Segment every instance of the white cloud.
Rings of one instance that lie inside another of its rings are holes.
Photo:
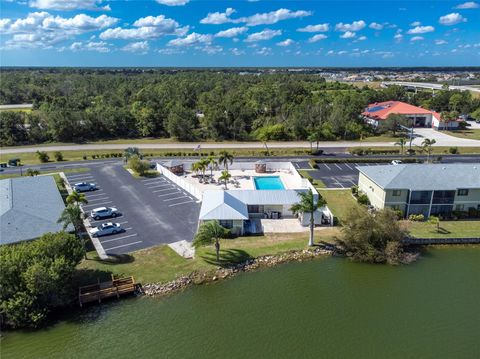
[[[59,10],[64,11],[85,9],[86,10],[102,10],[107,11],[111,10],[109,5],[101,6],[102,0],[31,0],[27,3],[31,7],[44,10]]]
[[[212,35],[206,34],[199,34],[194,32],[186,36],[186,37],[174,39],[169,41],[168,44],[170,46],[177,46],[179,47],[184,46],[188,46],[200,44],[207,44],[211,43],[212,39]]]
[[[297,31],[302,32],[327,32],[329,29],[329,24],[327,23],[323,23],[325,24],[309,25],[308,26],[301,28],[297,29]]]
[[[254,42],[268,40],[274,37],[279,36],[282,34],[282,30],[277,30],[265,29],[265,30],[255,33],[249,35],[245,41],[248,42]]]
[[[123,51],[135,53],[142,54],[146,54],[150,50],[149,43],[146,41],[140,41],[138,42],[129,43],[120,49]]]
[[[421,24],[421,22],[419,21],[415,21],[411,23],[410,26],[413,27],[420,26]]]
[[[231,52],[233,55],[238,56],[245,55],[245,51],[237,48],[233,48],[232,47]]]
[[[340,23],[336,24],[335,28],[337,31],[346,32],[348,31],[353,32],[359,31],[363,29],[366,25],[365,21],[361,20],[357,21],[355,21],[350,24],[348,24]]]
[[[408,34],[421,34],[435,31],[435,28],[432,26],[417,26],[407,31]]]
[[[260,49],[255,52],[255,53],[259,55],[266,56],[272,55],[272,53],[271,48],[267,47],[264,47]]]
[[[236,11],[232,8],[228,8],[222,13],[218,12],[212,13],[208,13],[208,15],[199,22],[205,24],[241,23],[244,23],[248,26],[253,26],[269,24],[273,24],[283,20],[295,18],[299,18],[312,15],[312,12],[303,10],[293,11],[284,8],[266,13],[258,13],[250,16],[233,19],[230,16]]]
[[[279,42],[275,45],[278,45],[276,46],[287,47],[295,43],[295,41],[291,39],[286,39],[286,40]]]
[[[480,4],[476,3],[477,2],[469,1],[471,2],[466,2],[458,5],[454,8],[458,9],[473,9],[480,8]]]
[[[415,36],[413,37],[409,40],[413,42],[418,41],[423,41],[424,39],[424,37],[420,36]]]
[[[165,55],[183,54],[185,52],[183,49],[179,48],[166,48],[158,50],[158,53]]]
[[[351,31],[347,31],[341,35],[340,38],[347,39],[354,38],[356,35],[356,33]]]
[[[376,30],[382,30],[384,27],[384,25],[374,22],[372,22],[369,26],[369,28]]]
[[[442,39],[437,39],[439,40],[435,40],[435,44],[437,45],[441,45],[449,43],[448,42]]]
[[[70,50],[75,52],[80,51],[93,51],[102,53],[106,53],[110,52],[110,47],[109,49],[110,44],[107,43],[102,41],[98,41],[100,42],[86,42],[88,43],[80,42],[76,42],[72,43],[69,47]]]
[[[163,5],[172,6],[182,6],[188,3],[191,0],[156,0],[156,2]]]
[[[77,35],[100,30],[110,26],[118,22],[118,19],[104,15],[93,17],[83,14],[79,14],[70,18],[66,18],[59,16],[54,16],[46,12],[34,12],[28,14],[27,17],[14,20],[10,19],[2,19],[0,22],[0,31],[4,34],[13,34],[12,38],[5,41],[5,48],[48,48],[62,41],[73,38]]]
[[[336,53],[332,50],[329,50],[327,53],[327,55],[333,55]]]
[[[236,37],[237,36],[247,31],[249,29],[246,27],[236,27],[221,31],[215,34],[215,37],[230,38]]]
[[[232,22],[232,21],[229,16],[236,12],[236,10],[232,8],[227,8],[224,13],[216,12],[212,13],[208,13],[206,17],[201,20],[200,19],[200,23],[205,24],[222,24],[230,22]]]
[[[468,20],[461,15],[462,14],[456,13],[451,13],[444,16],[441,16],[439,19],[439,23],[443,25],[449,26],[457,24],[462,22],[466,22]]]
[[[400,33],[398,33],[394,35],[394,38],[396,42],[401,42],[403,39],[403,35]]]
[[[325,39],[329,36],[327,36],[323,34],[317,34],[308,39],[309,44],[310,43],[314,43]]]
[[[181,36],[185,35],[188,30],[188,26],[180,27],[179,23],[172,19],[166,18],[163,14],[155,17],[149,16],[137,20],[133,23],[134,28],[122,28],[120,27],[108,29],[100,34],[100,39],[123,39],[127,40],[136,39],[148,39],[157,38],[166,35],[174,35]]]
[[[358,39],[358,41],[363,41],[367,40],[367,37],[365,36],[360,36]]]
[[[196,47],[196,49],[206,53],[210,55],[217,54],[223,52],[223,48],[220,46],[212,46],[209,44],[208,44],[204,46],[203,47],[199,46]]]
[[[339,51],[336,53],[339,55],[343,55],[349,53],[347,51],[343,50]]]

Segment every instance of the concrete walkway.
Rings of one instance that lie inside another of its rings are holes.
[[[178,254],[183,257],[189,259],[193,258],[195,254],[195,250],[191,243],[186,241],[187,240],[182,240],[180,241],[168,244],[168,246],[172,249]]]

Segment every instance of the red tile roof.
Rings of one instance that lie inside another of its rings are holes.
[[[423,114],[434,114],[434,112],[427,110],[423,108],[411,105],[403,102],[397,101],[385,101],[387,102],[376,103],[368,105],[367,109],[361,114],[365,116],[374,119],[385,120],[389,114],[400,114],[404,115]]]

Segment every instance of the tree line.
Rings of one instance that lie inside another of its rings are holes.
[[[16,111],[0,111],[0,139],[3,146],[49,142],[78,142],[119,138],[170,137],[184,141],[221,140],[308,140],[356,139],[372,131],[364,125],[359,115],[369,103],[391,100],[400,100],[438,111],[456,111],[460,113],[471,113],[480,107],[480,100],[472,98],[469,92],[451,91],[447,89],[432,94],[428,92],[410,93],[399,87],[376,89],[367,87],[359,88],[350,84],[330,82],[315,74],[263,73],[258,75],[206,70],[155,71],[135,72],[124,70],[55,69],[45,70],[26,69],[2,72],[0,104],[33,103],[35,108],[30,112]]]

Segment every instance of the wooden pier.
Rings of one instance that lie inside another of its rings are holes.
[[[112,275],[112,280],[105,282],[99,282],[95,284],[81,287],[79,287],[79,304],[81,308],[85,303],[96,302],[101,303],[102,299],[114,297],[120,298],[121,295],[134,293],[137,289],[137,285],[133,277],[134,276],[116,279]]]

